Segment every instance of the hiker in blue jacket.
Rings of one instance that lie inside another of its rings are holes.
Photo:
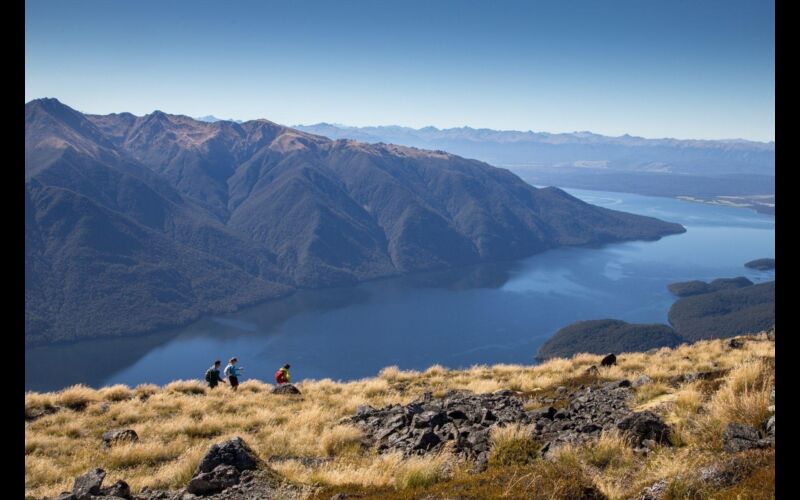
[[[236,364],[238,360],[234,357],[229,360],[229,364],[225,368],[224,373],[226,377],[228,377],[229,382],[233,391],[237,390],[239,383],[238,381],[239,371],[244,369],[241,367],[237,367]]]

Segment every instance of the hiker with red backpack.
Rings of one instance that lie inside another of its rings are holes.
[[[289,371],[290,365],[287,363],[277,370],[275,374],[275,380],[278,385],[289,384],[290,382],[290,375]]]

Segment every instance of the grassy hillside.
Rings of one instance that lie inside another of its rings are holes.
[[[25,397],[25,488],[32,499],[72,489],[73,478],[97,466],[107,470],[107,485],[121,478],[129,483],[134,494],[145,488],[177,489],[184,487],[209,445],[240,435],[266,463],[301,495],[328,498],[337,493],[358,493],[367,498],[414,498],[457,494],[465,498],[524,497],[537,490],[545,498],[575,498],[592,488],[610,498],[627,498],[662,480],[669,497],[716,498],[768,498],[774,494],[774,449],[729,454],[722,450],[722,434],[727,423],[734,421],[759,426],[769,414],[769,395],[774,385],[774,343],[763,334],[746,337],[743,348],[731,348],[726,340],[709,340],[648,353],[620,353],[617,366],[599,368],[597,375],[586,374],[587,367],[599,364],[601,356],[585,354],[551,360],[538,366],[512,365],[476,366],[467,370],[449,370],[437,365],[422,372],[386,368],[375,378],[343,383],[327,379],[299,382],[302,397],[272,395],[267,384],[252,380],[244,382],[235,395],[226,385],[208,391],[200,381],[177,381],[163,387],[145,384],[134,388],[118,385],[95,390],[77,385],[56,393],[27,393]],[[363,405],[407,404],[431,391],[435,398],[454,388],[484,393],[507,389],[517,392],[529,410],[542,406],[542,397],[607,380],[636,380],[647,374],[630,404],[636,410],[648,409],[662,416],[672,428],[674,446],[657,446],[648,455],[636,454],[617,433],[603,433],[598,442],[559,448],[548,459],[532,458],[525,450],[536,448],[526,429],[514,424],[493,429],[489,468],[479,474],[449,452],[405,458],[398,453],[381,454],[362,445],[363,430],[342,421]],[[103,449],[101,435],[107,430],[120,427],[133,428],[139,436],[139,442]],[[720,487],[697,476],[697,471],[712,464],[737,481]],[[722,374],[719,378],[687,381],[675,376],[706,371]]]

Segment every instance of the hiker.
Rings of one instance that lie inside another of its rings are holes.
[[[218,384],[220,382],[226,383],[225,379],[221,377],[219,369],[221,364],[221,360],[215,360],[214,364],[206,371],[205,375],[205,379],[208,383],[210,388],[215,388]]]
[[[275,374],[275,380],[278,385],[289,384],[290,382],[290,375],[289,371],[290,365],[287,363],[280,368]]]
[[[241,367],[237,367],[236,364],[238,360],[234,357],[229,360],[229,364],[225,368],[224,373],[228,378],[231,387],[233,391],[237,390],[239,384],[238,381],[239,371],[244,369]]]

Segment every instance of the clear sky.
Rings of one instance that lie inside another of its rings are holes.
[[[327,122],[351,125],[463,126],[555,132],[588,130],[600,134],[709,139],[734,138],[774,141],[774,2],[767,0],[562,0],[542,1],[290,0],[271,1],[27,0],[26,5],[26,100],[51,96],[85,113],[128,112],[141,115],[157,109],[170,113],[240,119],[266,118],[286,125]]]

